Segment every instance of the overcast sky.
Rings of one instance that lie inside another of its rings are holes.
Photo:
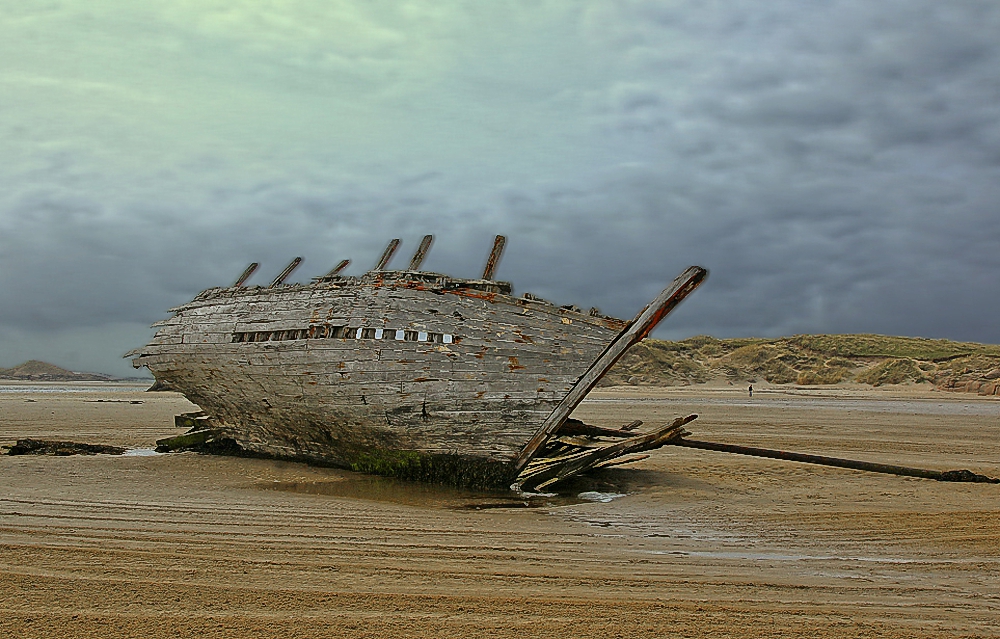
[[[295,255],[306,259],[293,278],[303,282],[349,257],[351,274],[370,269],[390,237],[404,239],[394,265],[403,266],[424,233],[437,235],[425,269],[465,276],[478,276],[497,232],[510,238],[498,277],[545,298],[630,318],[685,267],[699,263],[711,277],[654,335],[668,340],[709,333],[718,337],[867,332],[1000,343],[1000,4],[994,0],[779,0],[458,2],[217,0],[38,2],[0,4],[0,367],[36,357],[74,370],[135,374],[121,354],[148,341],[152,323],[206,287],[230,284],[251,260],[262,264],[252,283],[267,283]]]

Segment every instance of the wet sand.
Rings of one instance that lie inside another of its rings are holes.
[[[0,387],[0,445],[31,436],[135,448],[131,456],[0,457],[0,636],[23,637],[644,637],[1000,637],[1000,485],[953,484],[677,448],[658,450],[648,460],[569,486],[557,496],[531,499],[439,489],[290,463],[184,454],[148,455],[156,439],[182,432],[172,426],[172,415],[194,408],[181,397],[124,385],[25,385]],[[911,388],[758,389],[752,399],[734,387],[691,387],[680,389],[601,389],[576,412],[588,422],[612,427],[640,418],[650,427],[691,412],[701,416],[688,427],[696,438],[946,470],[965,468],[992,476],[1000,476],[1000,400]]]

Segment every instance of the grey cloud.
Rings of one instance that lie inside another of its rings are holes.
[[[434,74],[395,83],[392,78],[419,66],[401,60],[414,45],[401,41],[375,47],[359,66],[341,74],[332,70],[321,38],[295,45],[278,33],[256,46],[243,33],[214,34],[212,24],[186,25],[181,16],[159,27],[161,45],[181,47],[165,75],[192,74],[151,92],[155,99],[193,99],[197,121],[190,131],[154,99],[147,115],[89,126],[110,92],[85,104],[88,117],[72,121],[72,109],[31,102],[31,91],[1,103],[0,138],[11,159],[0,172],[0,364],[14,365],[28,344],[76,354],[80,367],[121,372],[117,356],[143,339],[143,327],[205,287],[231,283],[250,260],[263,263],[253,282],[269,280],[296,254],[307,259],[293,278],[302,282],[351,257],[355,274],[371,267],[388,238],[403,237],[399,265],[425,232],[438,236],[425,268],[465,276],[478,276],[496,232],[510,237],[498,275],[524,291],[629,318],[688,264],[703,264],[713,272],[707,283],[666,322],[657,336],[679,338],[703,332],[723,336],[865,331],[1000,342],[1000,227],[996,224],[1000,191],[1000,62],[1000,10],[992,3],[729,3],[721,5],[633,2],[577,10],[556,4],[535,23],[527,4],[507,24],[477,38],[472,19],[438,19],[416,57],[425,59],[434,47],[457,55],[434,58]],[[72,347],[81,340],[104,345],[107,357]],[[150,88],[126,77],[123,91]],[[470,33],[447,31],[456,22]]]
[[[751,102],[735,101],[720,104],[714,108],[719,118],[743,125],[758,126],[802,127],[812,129],[845,126],[857,118],[857,111],[853,104],[842,98],[815,92],[797,90],[758,96]]]

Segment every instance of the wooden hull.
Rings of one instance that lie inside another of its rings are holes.
[[[373,464],[447,456],[508,466],[596,359],[626,324],[621,321],[488,290],[450,286],[447,279],[396,272],[273,288],[209,289],[161,323],[155,338],[133,360],[135,367],[147,366],[159,382],[182,393],[212,417],[212,426],[246,452],[370,470]]]

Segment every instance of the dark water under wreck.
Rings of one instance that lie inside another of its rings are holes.
[[[389,503],[411,506],[468,510],[497,509],[546,508],[594,502],[608,502],[626,495],[626,487],[593,478],[585,478],[562,487],[559,492],[539,493],[490,492],[469,490],[444,485],[426,484],[344,471],[335,471],[337,475],[327,480],[311,481],[283,481],[261,482],[254,485],[257,489]]]

